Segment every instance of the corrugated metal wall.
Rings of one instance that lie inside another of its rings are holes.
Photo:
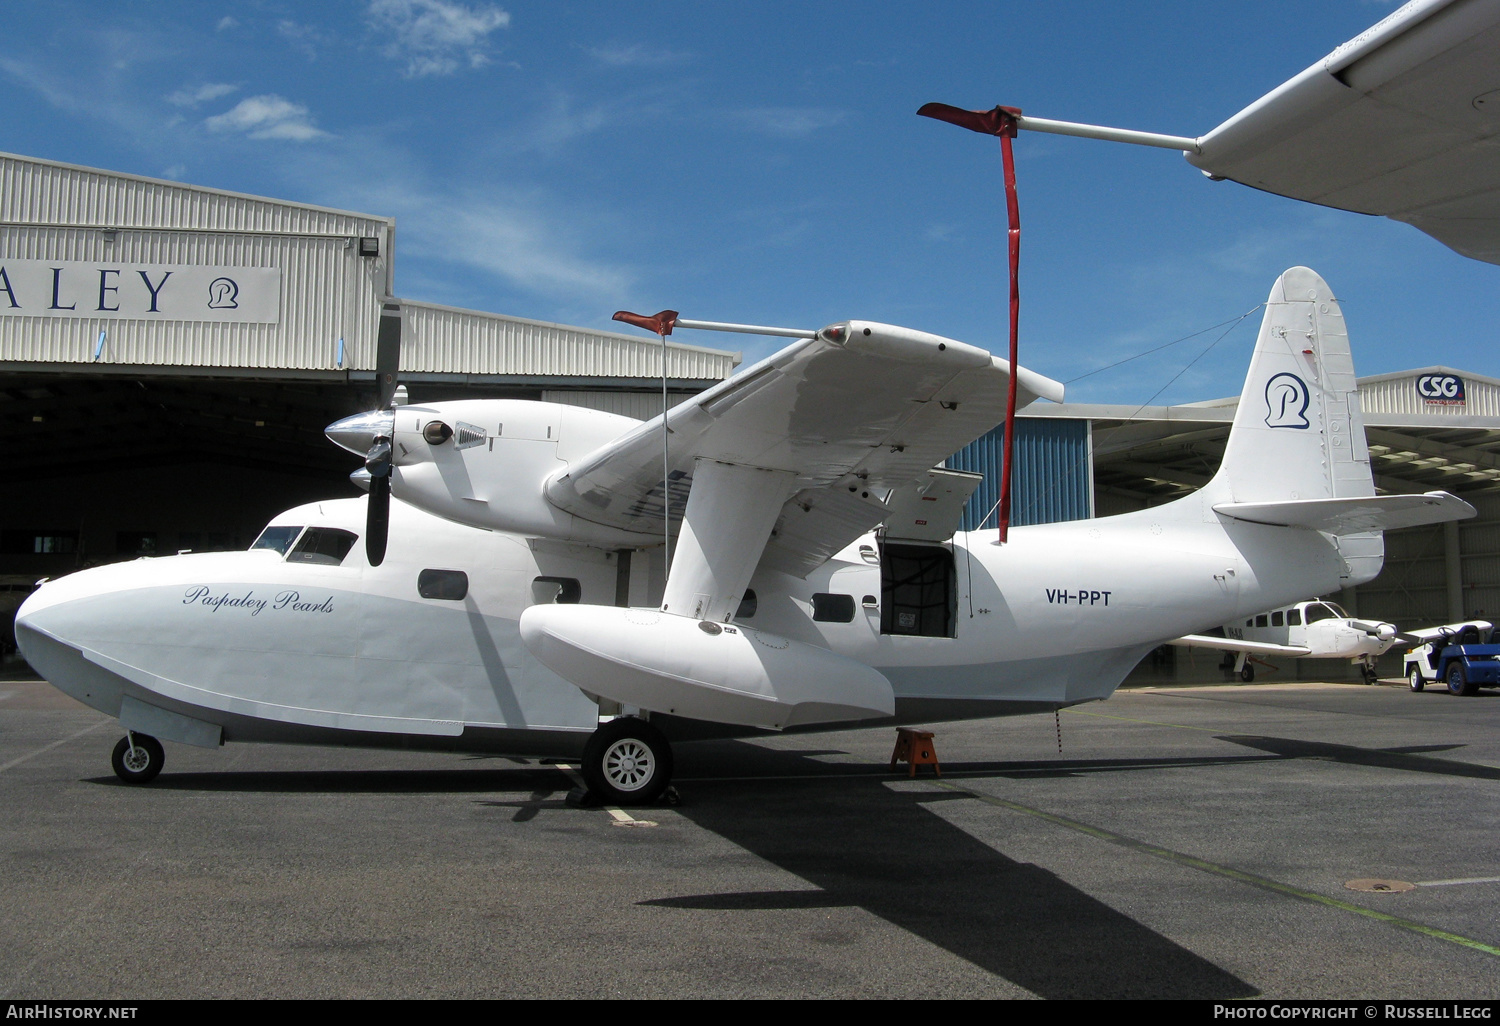
[[[1090,421],[1069,419],[1018,417],[1016,423],[1016,473],[1012,483],[1012,524],[1018,526],[1089,518],[1092,514],[1092,470],[1090,454]],[[944,464],[953,469],[982,473],[985,479],[966,505],[962,522],[963,531],[996,526],[1005,433],[1000,425],[949,458]]]
[[[360,257],[348,238],[120,229],[111,242],[97,229],[0,225],[0,259],[104,262],[122,265],[206,265],[279,268],[281,275],[280,313],[276,324],[9,315],[0,318],[0,361],[318,370],[373,370],[380,303],[384,289],[383,270],[371,259]],[[93,358],[101,329],[107,334],[98,362]],[[343,366],[338,364],[338,339],[346,340]]]
[[[372,370],[381,297],[388,294],[393,220],[331,210],[0,154],[0,259],[152,266],[177,265],[278,268],[281,276],[280,312],[276,324],[14,315],[0,316],[0,361],[23,363],[147,365],[302,370]],[[354,240],[363,236],[381,239],[380,257],[360,258]],[[339,338],[345,341],[343,364],[339,365]]]
[[[1418,414],[1426,416],[1500,416],[1500,388],[1489,382],[1459,373],[1455,375],[1464,381],[1466,402],[1462,405],[1447,405],[1428,403],[1417,389],[1417,375],[1366,382],[1360,385],[1362,409],[1367,412],[1402,414]]]
[[[625,416],[643,421],[652,419],[661,413],[662,397],[660,392],[575,390],[543,390],[541,397],[543,401],[577,406]],[[669,391],[666,404],[671,408],[693,397],[691,393],[673,393]]]
[[[488,375],[585,376],[621,378],[649,378],[661,375],[661,346],[659,341],[404,300],[402,372]],[[667,375],[670,379],[712,381],[728,377],[735,367],[735,354],[669,343]]]

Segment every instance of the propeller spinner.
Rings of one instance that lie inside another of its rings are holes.
[[[392,462],[391,444],[394,433],[395,414],[392,409],[369,411],[344,418],[328,426],[324,432],[336,445],[365,458],[364,468],[350,477],[364,478],[367,474],[369,495],[365,536],[367,558],[372,566],[379,566],[384,560],[388,541]]]

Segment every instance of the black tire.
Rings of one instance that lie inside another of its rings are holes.
[[[1379,679],[1376,671],[1373,667],[1365,666],[1361,666],[1361,674],[1363,683],[1367,685],[1375,685]]]
[[[1447,676],[1447,684],[1448,690],[1451,694],[1465,696],[1473,695],[1475,690],[1468,682],[1465,668],[1461,663],[1455,662],[1450,665]]]
[[[131,754],[131,736],[123,737],[117,742],[112,754],[111,763],[115,773],[124,783],[138,785],[149,783],[160,773],[164,763],[164,750],[159,741],[149,735],[134,733],[134,754]]]
[[[1239,676],[1242,681],[1246,683],[1253,682],[1255,675],[1254,667],[1247,661],[1240,671]]]
[[[1414,663],[1410,666],[1408,677],[1410,691],[1419,692],[1424,691],[1425,682],[1418,665]]]
[[[673,758],[670,746],[664,735],[647,721],[634,717],[621,717],[600,726],[591,737],[585,749],[581,772],[590,790],[609,805],[647,805],[659,798],[670,782],[673,769]]]

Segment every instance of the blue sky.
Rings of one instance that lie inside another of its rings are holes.
[[[1198,136],[1389,12],[1394,5],[1343,0],[1236,3],[483,3],[442,0],[350,0],[340,3],[53,3],[10,6],[0,56],[6,112],[0,150],[398,218],[397,292],[406,297],[601,328],[615,309],[677,308],[690,317],[815,327],[851,316],[901,323],[1004,351],[1005,274],[998,148],[994,142],[914,115],[930,99],[979,109],[1003,102],[1042,116]],[[1021,362],[1062,381],[1243,313],[1262,301],[1279,271],[1303,263],[1323,273],[1343,302],[1360,374],[1442,364],[1498,376],[1493,329],[1500,317],[1500,268],[1462,258],[1411,227],[1210,182],[1173,152],[1023,133],[1017,145],[1023,229]],[[1074,401],[1144,403],[1203,350],[1217,331],[1070,386]],[[1249,318],[1155,400],[1192,402],[1238,392],[1258,318]],[[767,355],[777,341],[682,332],[680,340]]]

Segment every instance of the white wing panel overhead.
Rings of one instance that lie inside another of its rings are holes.
[[[792,489],[767,549],[768,561],[801,574],[886,517],[888,491],[912,481],[1003,420],[1010,367],[980,348],[930,334],[873,322],[851,321],[825,329],[815,338],[802,340],[668,412],[668,472],[673,520],[681,515],[696,460],[705,459],[793,474]],[[546,495],[555,506],[587,521],[657,537],[662,529],[664,475],[660,416],[560,470],[547,482]],[[1062,385],[1022,367],[1017,382],[1018,409],[1041,397],[1061,401]]]
[[[1342,209],[1387,216],[1413,225],[1466,256],[1500,264],[1500,51],[1500,0],[1423,0],[1409,4],[1200,138],[1200,152],[1187,154],[1189,161],[1209,173],[1274,193]]]

